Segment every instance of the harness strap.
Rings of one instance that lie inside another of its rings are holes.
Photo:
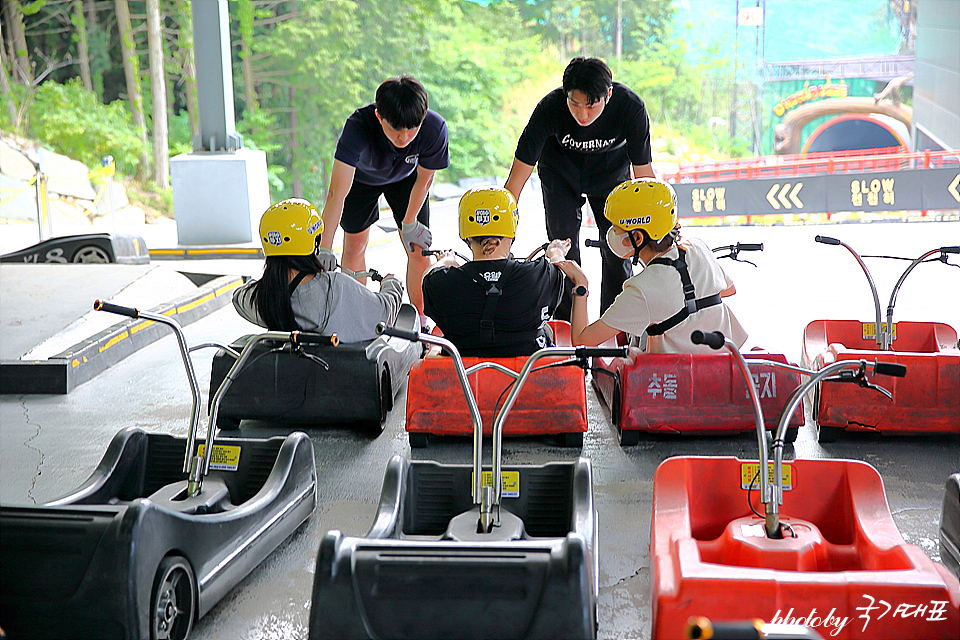
[[[497,281],[487,281],[480,272],[478,267],[473,263],[466,263],[460,267],[480,286],[485,290],[486,296],[480,326],[481,341],[485,343],[493,343],[495,334],[494,320],[498,303],[502,294],[502,289],[498,284],[506,281],[514,267],[514,260],[507,258]]]
[[[290,283],[288,289],[288,295],[292,295],[296,289],[306,276],[311,274],[303,271],[299,271],[295,277]]]
[[[690,277],[687,264],[685,260],[686,252],[683,248],[678,246],[679,258],[675,260],[667,258],[657,258],[648,263],[670,266],[678,271],[681,281],[685,300],[683,308],[671,317],[659,323],[653,323],[647,327],[647,334],[653,336],[661,335],[679,324],[693,313],[709,307],[721,304],[722,300],[720,293],[697,299],[695,289]]]

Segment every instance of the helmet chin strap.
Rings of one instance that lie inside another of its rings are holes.
[[[633,235],[633,231],[631,231],[627,234],[634,249],[632,261],[633,266],[637,265],[639,261],[640,252],[643,246],[637,244],[635,240]]]

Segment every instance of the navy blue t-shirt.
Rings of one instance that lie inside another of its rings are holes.
[[[398,149],[392,145],[385,135],[375,112],[375,104],[370,104],[357,110],[347,119],[337,145],[335,158],[356,169],[354,181],[375,186],[389,184],[399,181],[413,173],[418,165],[430,170],[440,170],[449,166],[448,148],[448,132],[444,119],[429,108],[417,136],[406,148]]]

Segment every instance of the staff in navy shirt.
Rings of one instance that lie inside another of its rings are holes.
[[[612,72],[601,59],[578,57],[569,62],[563,74],[561,87],[549,92],[537,105],[519,139],[511,169],[504,187],[518,199],[536,164],[541,182],[548,239],[571,239],[572,245],[566,257],[580,264],[579,232],[581,223],[581,208],[588,199],[603,239],[611,223],[603,215],[605,199],[615,186],[630,178],[631,168],[634,177],[655,177],[651,164],[650,125],[643,101],[626,86],[612,81]],[[622,290],[623,282],[632,275],[631,261],[619,258],[602,242],[601,314]],[[563,302],[555,316],[566,320],[570,318],[571,286],[568,280]]]
[[[337,265],[332,249],[334,236],[338,225],[344,230],[342,265],[354,271],[366,271],[365,255],[370,226],[379,219],[379,199],[382,193],[392,209],[407,256],[406,283],[419,283],[430,259],[422,255],[421,248],[429,249],[433,238],[429,228],[429,191],[435,172],[449,165],[447,127],[442,117],[428,108],[428,99],[424,87],[412,77],[406,75],[384,81],[377,90],[374,103],[358,109],[347,119],[337,145],[331,177],[323,212],[324,228],[318,251],[321,262],[331,270]],[[410,286],[408,292],[411,301],[419,310],[424,324],[422,292],[419,286]]]

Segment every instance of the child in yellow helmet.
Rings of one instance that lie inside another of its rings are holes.
[[[693,344],[689,339],[693,330],[720,331],[741,347],[748,335],[722,299],[735,293],[736,289],[709,248],[699,239],[680,239],[675,192],[669,184],[653,178],[637,178],[622,183],[611,192],[605,203],[604,216],[612,224],[606,236],[609,248],[618,257],[644,263],[644,270],[625,281],[622,291],[596,322],[588,323],[585,297],[574,297],[571,322],[571,337],[574,344],[598,345],[612,338],[622,331],[635,336],[647,333],[646,351],[654,353],[710,352],[709,347]],[[575,262],[565,261],[557,264],[576,286],[590,287],[586,276]]]
[[[318,211],[306,200],[293,198],[281,201],[271,206],[262,216],[259,229],[266,260],[262,278],[248,282],[234,293],[233,304],[242,317],[269,330],[282,331],[300,330],[328,334],[337,333],[342,342],[357,342],[376,338],[375,328],[378,322],[393,323],[399,310],[403,288],[401,282],[392,275],[385,276],[380,284],[380,292],[372,291],[352,277],[340,272],[329,270],[317,259],[316,244],[323,231],[323,222]]]
[[[563,258],[570,246],[570,240],[555,240],[548,247],[544,258],[527,261],[514,261],[510,252],[515,236],[519,216],[515,199],[507,189],[491,186],[471,189],[462,196],[459,207],[459,234],[471,249],[473,260],[461,265],[453,252],[448,252],[424,275],[422,286],[426,314],[432,318],[445,336],[455,344],[463,356],[508,357],[527,355],[552,343],[546,323],[552,316],[561,298],[565,277],[552,263]]]

